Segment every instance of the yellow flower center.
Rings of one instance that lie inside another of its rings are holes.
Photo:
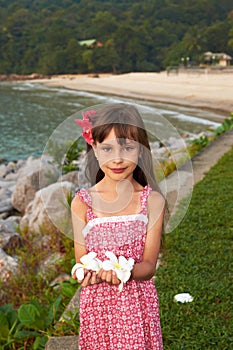
[[[117,269],[120,269],[121,268],[120,264],[117,263],[113,266]]]

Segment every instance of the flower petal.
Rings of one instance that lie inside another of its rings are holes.
[[[128,263],[127,259],[123,256],[119,256],[119,264],[122,268],[126,268],[125,267],[127,268],[127,262]]]
[[[83,255],[80,259],[80,261],[84,264],[86,264],[90,261],[95,258],[97,254],[94,252],[90,252],[87,254]]]
[[[134,265],[134,261],[135,262],[133,258],[129,258],[128,261],[129,266],[130,264],[131,269],[132,269]]]
[[[71,275],[73,275],[78,268],[83,267],[83,265],[79,263],[76,263],[73,267],[71,271]]]
[[[121,282],[118,287],[119,292],[121,292],[123,289],[123,282]]]
[[[115,264],[118,263],[118,260],[116,256],[113,252],[107,251],[106,253],[105,251],[105,255]]]
[[[131,275],[131,273],[128,269],[127,271],[125,271],[122,277],[121,281],[125,283],[126,282],[128,281]]]
[[[114,264],[109,260],[105,260],[104,262],[103,260],[102,267],[103,269],[107,271],[112,270],[114,270]]]
[[[115,271],[117,276],[120,281],[122,281],[124,277],[124,271],[121,269],[114,269],[114,271]]]
[[[91,259],[90,263],[89,261],[86,267],[88,270],[92,270],[95,271],[99,270],[99,266],[98,262],[93,259],[92,261]]]
[[[84,269],[82,268],[78,268],[76,271],[76,276],[79,281],[82,281],[84,278]]]
[[[188,293],[182,293],[175,295],[174,298],[177,302],[185,303],[187,302],[191,302],[193,301],[193,297]]]

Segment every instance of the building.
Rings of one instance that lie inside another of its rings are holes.
[[[97,47],[102,47],[103,45],[103,44],[95,39],[89,39],[87,40],[82,40],[78,42],[80,44],[78,45],[85,46],[88,48],[92,48],[90,49]]]
[[[222,67],[226,67],[230,65],[232,58],[232,57],[225,53],[214,53],[209,51],[204,53],[204,59],[205,63],[214,65],[218,65]]]

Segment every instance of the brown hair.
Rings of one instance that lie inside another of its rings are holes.
[[[153,170],[153,165],[151,152],[147,133],[141,116],[136,108],[132,105],[120,103],[118,104],[110,105],[106,106],[96,112],[95,116],[91,116],[91,121],[93,125],[92,134],[94,144],[103,142],[113,128],[119,143],[124,143],[126,139],[131,139],[139,143],[140,149],[138,164],[134,171],[133,176],[136,181],[140,183],[143,187],[148,184],[155,190],[161,192],[156,182]],[[103,171],[99,167],[98,161],[96,160],[93,150],[91,153],[92,147],[87,143],[87,159],[86,176],[93,186],[94,185],[103,179],[104,175]]]

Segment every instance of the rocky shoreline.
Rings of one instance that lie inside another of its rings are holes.
[[[50,76],[45,75],[37,73],[34,73],[26,75],[16,74],[0,74],[0,82],[8,81],[12,82],[17,81],[23,81],[39,79],[50,79]]]
[[[9,279],[11,275],[16,273],[18,264],[17,258],[14,254],[15,249],[23,246],[23,240],[19,233],[23,231],[36,233],[40,236],[41,227],[51,232],[61,229],[60,218],[67,218],[65,225],[71,225],[68,209],[67,211],[67,199],[71,193],[73,195],[78,188],[87,186],[88,184],[84,174],[85,169],[86,153],[82,152],[76,164],[79,170],[70,172],[64,175],[62,174],[51,160],[51,156],[44,156],[40,158],[29,157],[28,159],[5,163],[0,164],[0,280],[5,281]],[[194,137],[190,135],[184,139],[178,140],[173,137],[166,141],[166,146],[162,145],[158,142],[151,142],[152,156],[160,162],[167,162],[176,160],[179,165],[179,160],[183,159],[187,146]],[[71,227],[65,227],[64,231],[71,230]],[[204,136],[201,133],[198,137]],[[38,244],[38,240],[34,244]]]

